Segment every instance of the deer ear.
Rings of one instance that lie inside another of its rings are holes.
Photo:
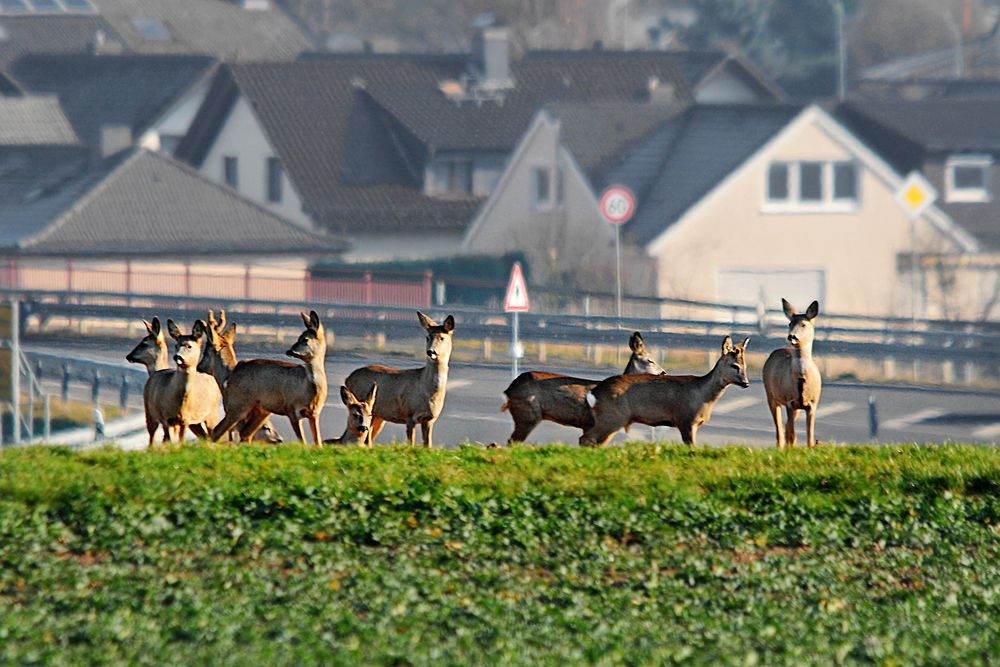
[[[723,341],[722,346],[722,354],[724,355],[730,353],[733,349],[732,341],[730,336],[726,336]]]
[[[167,329],[170,336],[176,340],[183,335],[182,331],[178,327],[172,319],[167,319]]]
[[[373,383],[373,384],[367,396],[362,402],[366,404],[373,406],[374,404],[377,392],[377,383]]]
[[[305,328],[310,328],[310,324],[311,324],[309,316],[304,312],[300,311],[300,315],[304,324]]]
[[[146,329],[148,334],[153,334],[153,332],[152,325],[147,320],[143,319],[142,323]]]
[[[816,318],[819,312],[819,306],[818,301],[814,300],[807,309],[806,314],[806,319],[812,320]]]
[[[207,325],[213,328],[216,328],[217,324],[214,313],[214,309],[209,309],[207,316]]]
[[[749,337],[745,337],[742,342],[738,345],[738,349],[745,350],[748,343],[750,339]]]
[[[161,323],[159,318],[154,316],[151,323],[150,333],[158,337],[161,333]]]
[[[797,314],[797,310],[786,299],[782,298],[782,306],[785,316],[790,320]]]
[[[235,340],[236,330],[236,326],[235,322],[229,324],[227,328],[221,333],[222,338],[231,343]]]
[[[311,310],[309,317],[309,327],[314,330],[318,331],[323,327],[318,314],[315,310]]]
[[[341,399],[344,404],[348,406],[354,403],[358,402],[356,398],[352,392],[343,384],[340,388],[340,393]]]
[[[428,330],[437,324],[430,318],[421,312],[417,310],[417,315],[421,325],[425,330]]]
[[[632,351],[637,353],[644,348],[644,341],[642,336],[639,331],[635,331],[631,336],[629,342],[629,347]]]
[[[206,323],[202,320],[199,319],[194,322],[192,329],[192,335],[196,338],[201,338],[205,334],[207,327]]]
[[[455,322],[454,318],[452,315],[448,315],[445,319],[442,325],[446,333],[450,333],[454,330]]]

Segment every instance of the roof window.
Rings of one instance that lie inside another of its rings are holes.
[[[164,42],[171,41],[171,34],[159,19],[152,17],[135,17],[131,19],[132,25],[144,40],[154,42]]]
[[[97,9],[91,0],[0,0],[0,14],[12,15],[35,14],[81,13],[96,13]]]

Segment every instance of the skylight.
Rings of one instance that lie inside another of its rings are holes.
[[[0,15],[51,14],[67,13],[71,14],[80,13],[97,13],[97,8],[91,0],[0,0]]]
[[[131,23],[144,40],[162,42],[171,40],[171,36],[168,30],[159,19],[152,17],[137,17],[131,19]]]

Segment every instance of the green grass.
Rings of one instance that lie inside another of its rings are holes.
[[[402,447],[315,449],[299,446],[193,447],[148,453],[31,448],[0,453],[0,663],[79,664],[703,664],[989,664],[1000,652],[1000,450],[967,446],[852,447],[789,451],[638,445],[602,450],[558,446],[426,451]]]

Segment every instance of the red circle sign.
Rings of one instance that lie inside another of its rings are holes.
[[[634,194],[626,186],[609,186],[602,194],[600,201],[600,210],[604,218],[609,222],[616,225],[626,223],[633,215],[636,207]]]

